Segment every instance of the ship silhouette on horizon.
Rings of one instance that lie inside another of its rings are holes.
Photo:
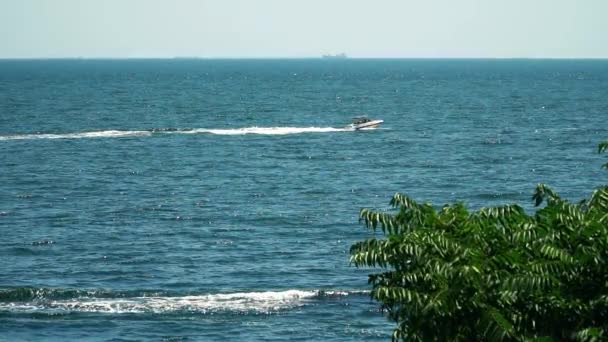
[[[348,58],[346,54],[344,53],[340,53],[338,54],[326,54],[322,55],[322,58],[325,59],[344,59]]]

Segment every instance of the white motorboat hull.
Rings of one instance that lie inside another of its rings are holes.
[[[355,130],[357,130],[369,128],[375,128],[384,122],[383,120],[373,120],[371,121],[370,121],[358,124],[351,124],[351,127]]]

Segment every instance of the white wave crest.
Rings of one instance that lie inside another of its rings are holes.
[[[305,305],[306,302],[319,295],[319,291],[286,290],[288,291],[251,292],[173,297],[152,296],[148,297],[118,298],[77,298],[66,300],[55,300],[44,302],[14,303],[0,303],[0,311],[14,311],[29,312],[40,311],[63,312],[111,313],[115,314],[126,313],[159,313],[184,312],[202,313],[227,311],[232,312],[246,312],[269,313]]]

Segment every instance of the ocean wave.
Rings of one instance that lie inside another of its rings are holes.
[[[134,137],[149,136],[155,134],[203,134],[226,135],[245,135],[249,134],[264,135],[284,135],[310,133],[328,133],[354,131],[354,129],[350,128],[318,127],[255,127],[251,127],[228,129],[211,129],[205,128],[187,129],[165,128],[146,130],[129,131],[111,130],[75,133],[53,134],[47,134],[43,133],[37,134],[28,134],[0,135],[0,141],[15,140],[54,139],[72,139],[95,138],[111,138]]]
[[[117,292],[102,290],[53,289],[43,288],[17,288],[13,289],[0,290],[0,312],[23,313],[103,313],[118,314],[129,313],[133,314],[142,313],[162,314],[171,313],[194,313],[201,314],[227,312],[232,313],[272,313],[303,306],[315,301],[332,298],[354,295],[370,294],[366,291],[316,290],[299,290],[295,289],[280,291],[246,292],[203,294],[192,294],[182,295],[163,292],[146,291],[134,292]]]

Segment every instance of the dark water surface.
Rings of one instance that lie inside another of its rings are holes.
[[[360,207],[385,208],[396,191],[439,205],[460,199],[473,208],[517,202],[532,210],[531,195],[536,183],[547,183],[564,197],[578,201],[608,179],[599,166],[607,157],[596,154],[596,144],[608,137],[608,61],[554,60],[78,60],[4,61],[0,64],[0,340],[102,340],[319,340],[328,341],[389,340],[392,326],[368,297],[367,270],[357,270],[348,264],[348,249],[352,243],[370,236],[356,220]],[[342,128],[361,112],[386,121],[379,129],[355,132]]]

